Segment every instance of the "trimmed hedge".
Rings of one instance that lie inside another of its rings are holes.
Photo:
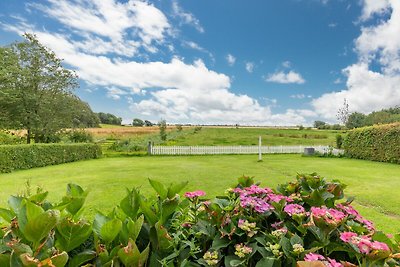
[[[97,144],[92,144],[87,143],[83,144],[43,144],[21,145],[4,145],[0,146],[0,172],[9,172],[20,169],[28,169],[36,167],[40,167],[59,164],[87,159],[99,158],[102,154],[101,147]]]
[[[344,141],[344,148],[347,155],[354,158],[365,159],[376,161],[396,163],[400,163],[400,123],[395,123],[393,124],[379,125],[361,128],[350,131]]]

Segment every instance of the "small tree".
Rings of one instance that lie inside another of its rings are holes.
[[[166,121],[163,119],[158,123],[159,129],[160,138],[162,141],[166,141],[167,137],[166,128],[167,128]]]
[[[314,128],[320,129],[327,124],[325,123],[327,122],[320,121],[314,121]]]
[[[357,112],[352,112],[348,118],[346,125],[347,128],[350,129],[362,127],[366,125],[366,118],[367,116],[365,114]]]
[[[340,108],[339,109],[337,113],[337,118],[343,125],[347,125],[346,124],[350,115],[349,110],[349,105],[346,99],[347,98],[344,98],[344,102],[342,107]]]
[[[138,118],[134,118],[136,119],[133,119],[132,126],[140,127],[144,126],[145,122],[144,124],[144,121]]]
[[[154,125],[153,124],[151,121],[147,120],[145,120],[144,123],[146,127],[150,127]]]
[[[177,124],[176,127],[177,131],[180,132],[181,132],[183,128],[181,124]]]

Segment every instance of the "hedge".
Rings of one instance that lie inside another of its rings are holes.
[[[395,123],[393,124],[379,125],[361,128],[350,131],[344,141],[344,146],[345,152],[349,157],[385,162],[400,163],[400,123]]]
[[[41,167],[45,166],[77,161],[87,159],[99,158],[102,154],[101,147],[96,144],[83,143],[79,144],[48,144],[16,145],[0,145],[0,172],[9,172],[20,169],[28,169],[36,167]]]

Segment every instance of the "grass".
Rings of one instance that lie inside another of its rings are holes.
[[[78,162],[23,171],[18,171],[8,174],[0,174],[2,185],[0,191],[0,206],[5,206],[9,195],[13,193],[19,193],[24,190],[26,181],[30,180],[32,185],[39,185],[50,191],[49,198],[58,201],[65,192],[66,184],[70,182],[77,183],[90,190],[87,202],[86,214],[92,217],[97,209],[107,213],[124,197],[125,189],[140,186],[145,194],[153,194],[146,178],[153,178],[165,183],[176,181],[186,180],[190,182],[186,190],[202,189],[211,197],[222,193],[227,188],[235,184],[237,178],[243,174],[253,176],[265,186],[276,187],[276,185],[294,179],[297,172],[302,173],[317,172],[321,175],[330,179],[338,179],[348,185],[345,193],[356,196],[355,205],[366,217],[374,221],[379,228],[389,233],[400,232],[400,199],[397,194],[400,190],[400,165],[351,159],[303,157],[299,155],[263,155],[263,162],[257,162],[257,155],[234,155],[230,156],[201,156],[179,157],[131,157],[109,158]]]

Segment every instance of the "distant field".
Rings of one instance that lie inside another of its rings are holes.
[[[164,145],[199,146],[204,145],[208,146],[219,145],[258,145],[258,136],[261,136],[263,145],[330,145],[335,146],[335,138],[338,133],[343,133],[340,131],[304,129],[303,130],[293,129],[285,129],[262,127],[213,127],[209,126],[197,127],[183,127],[183,131],[178,132],[175,126],[169,126],[167,141],[163,142],[157,139],[159,131],[158,126],[148,127],[141,127],[119,126],[115,128],[108,125],[101,128],[87,129],[98,139],[104,138],[111,139],[129,139],[144,142],[148,140],[156,141],[156,143]]]
[[[205,145],[209,146],[216,145],[258,145],[258,137],[261,136],[263,145],[335,145],[335,136],[342,131],[318,130],[309,130],[266,128],[256,127],[252,128],[238,127],[240,128],[216,127],[203,127],[200,131],[194,133],[193,129],[185,130],[184,134],[178,135],[174,138],[166,143],[168,145],[179,145],[186,146]]]
[[[257,155],[231,155],[227,156],[147,157],[129,157],[107,158],[79,162],[15,172],[8,174],[0,174],[2,184],[0,188],[0,207],[7,205],[7,199],[10,194],[23,192],[26,181],[30,179],[32,185],[40,185],[50,191],[49,199],[60,200],[65,192],[66,184],[70,182],[77,183],[90,190],[87,202],[86,215],[93,216],[97,209],[106,213],[111,211],[112,206],[117,205],[125,193],[125,188],[140,187],[146,194],[153,193],[146,178],[156,179],[165,183],[188,180],[189,184],[185,190],[189,191],[199,189],[206,191],[208,197],[219,195],[227,188],[235,184],[239,176],[244,175],[255,176],[255,180],[261,182],[263,186],[269,186],[275,188],[278,184],[294,179],[297,172],[302,173],[316,172],[330,179],[338,179],[348,185],[345,192],[356,197],[355,205],[366,217],[376,222],[378,228],[391,233],[400,232],[400,199],[397,194],[400,190],[400,165],[342,158],[326,158],[304,157],[297,155],[263,155],[263,162],[257,162]]]

